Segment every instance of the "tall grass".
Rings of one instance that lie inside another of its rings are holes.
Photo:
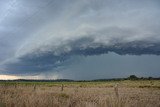
[[[73,84],[69,85],[65,84],[65,88],[64,85],[54,85],[52,86],[48,85],[39,85],[35,84],[31,85],[23,85],[19,84],[15,85],[0,85],[0,107],[160,107],[160,90],[157,88],[150,88],[142,87],[144,88],[136,87],[131,87],[125,82],[126,83],[121,83],[114,85],[115,83],[109,86],[106,83],[98,85],[89,85],[77,84],[73,85]]]

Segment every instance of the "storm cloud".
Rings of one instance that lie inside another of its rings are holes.
[[[44,72],[56,71],[57,69],[61,69],[68,64],[72,64],[75,60],[79,60],[77,57],[97,56],[113,52],[120,55],[160,55],[160,10],[160,4],[159,0],[133,0],[135,1],[127,0],[66,0],[45,0],[47,1],[39,0],[20,0],[22,1],[14,0],[1,0],[0,3],[0,65],[1,68],[0,71],[3,74],[20,74],[25,75],[38,74]]]

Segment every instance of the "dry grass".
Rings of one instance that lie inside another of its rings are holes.
[[[99,84],[95,85],[88,85],[82,86],[81,84],[77,85],[78,84],[74,85],[65,84],[63,87],[63,91],[61,85],[55,85],[51,86],[43,85],[24,85],[20,84],[15,86],[16,85],[0,85],[0,107],[160,107],[160,90],[158,85],[160,85],[160,84],[154,85],[153,86],[154,87],[145,87],[146,86],[150,86],[152,85],[146,84],[143,83],[144,88],[142,85],[137,85],[132,84],[133,86],[129,85],[128,81],[125,81],[114,87],[115,82],[114,84],[108,86],[107,83],[102,83],[100,86]],[[141,84],[138,81],[137,84]]]

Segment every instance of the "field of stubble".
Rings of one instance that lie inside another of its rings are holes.
[[[99,82],[36,82],[1,82],[0,85],[0,107],[160,107],[160,80],[156,80],[148,81],[150,80],[141,81],[143,80],[137,81],[132,81],[127,80],[123,81],[119,81]]]

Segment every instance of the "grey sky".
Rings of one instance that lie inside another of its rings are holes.
[[[113,78],[126,77],[132,74],[136,75],[140,77],[146,77],[150,76],[155,77],[159,77],[160,75],[159,68],[160,70],[159,62],[160,64],[160,58],[159,56],[151,55],[144,55],[140,56],[134,55],[121,55],[123,56],[113,53],[108,53],[110,54],[105,54],[97,56],[93,56],[83,57],[80,62],[73,63],[66,67],[65,68],[62,72],[64,78],[68,78],[72,77],[72,79],[90,79],[109,78]],[[57,74],[61,74],[61,71],[60,73]]]
[[[58,74],[65,78],[75,78],[66,74],[69,72],[74,72],[70,74],[80,73],[84,74],[77,78],[104,78],[120,77],[135,73],[138,75],[148,75],[157,76],[160,69],[158,64],[160,63],[159,58],[160,52],[160,1],[158,0],[86,0],[14,0],[0,0],[0,74],[21,75],[49,75],[61,70]],[[104,61],[105,58],[107,63],[112,62],[116,62],[107,67],[100,63],[96,65],[97,70],[88,69],[95,64],[91,62],[93,60],[99,62]],[[123,68],[128,60],[132,70],[129,71],[129,67]],[[149,58],[152,62],[151,66],[145,66],[146,62]],[[138,58],[137,61],[142,60],[141,64],[137,64],[133,57]],[[85,66],[82,61],[86,61],[87,69],[81,69],[86,67]],[[92,75],[95,71],[97,73],[97,77]],[[114,52],[113,55],[107,52]],[[79,66],[75,65],[78,61]],[[120,69],[121,73],[116,71]],[[104,74],[104,77],[98,76]],[[116,56],[114,53],[120,54]],[[125,58],[126,62],[123,62]],[[149,56],[142,56],[147,55]]]

